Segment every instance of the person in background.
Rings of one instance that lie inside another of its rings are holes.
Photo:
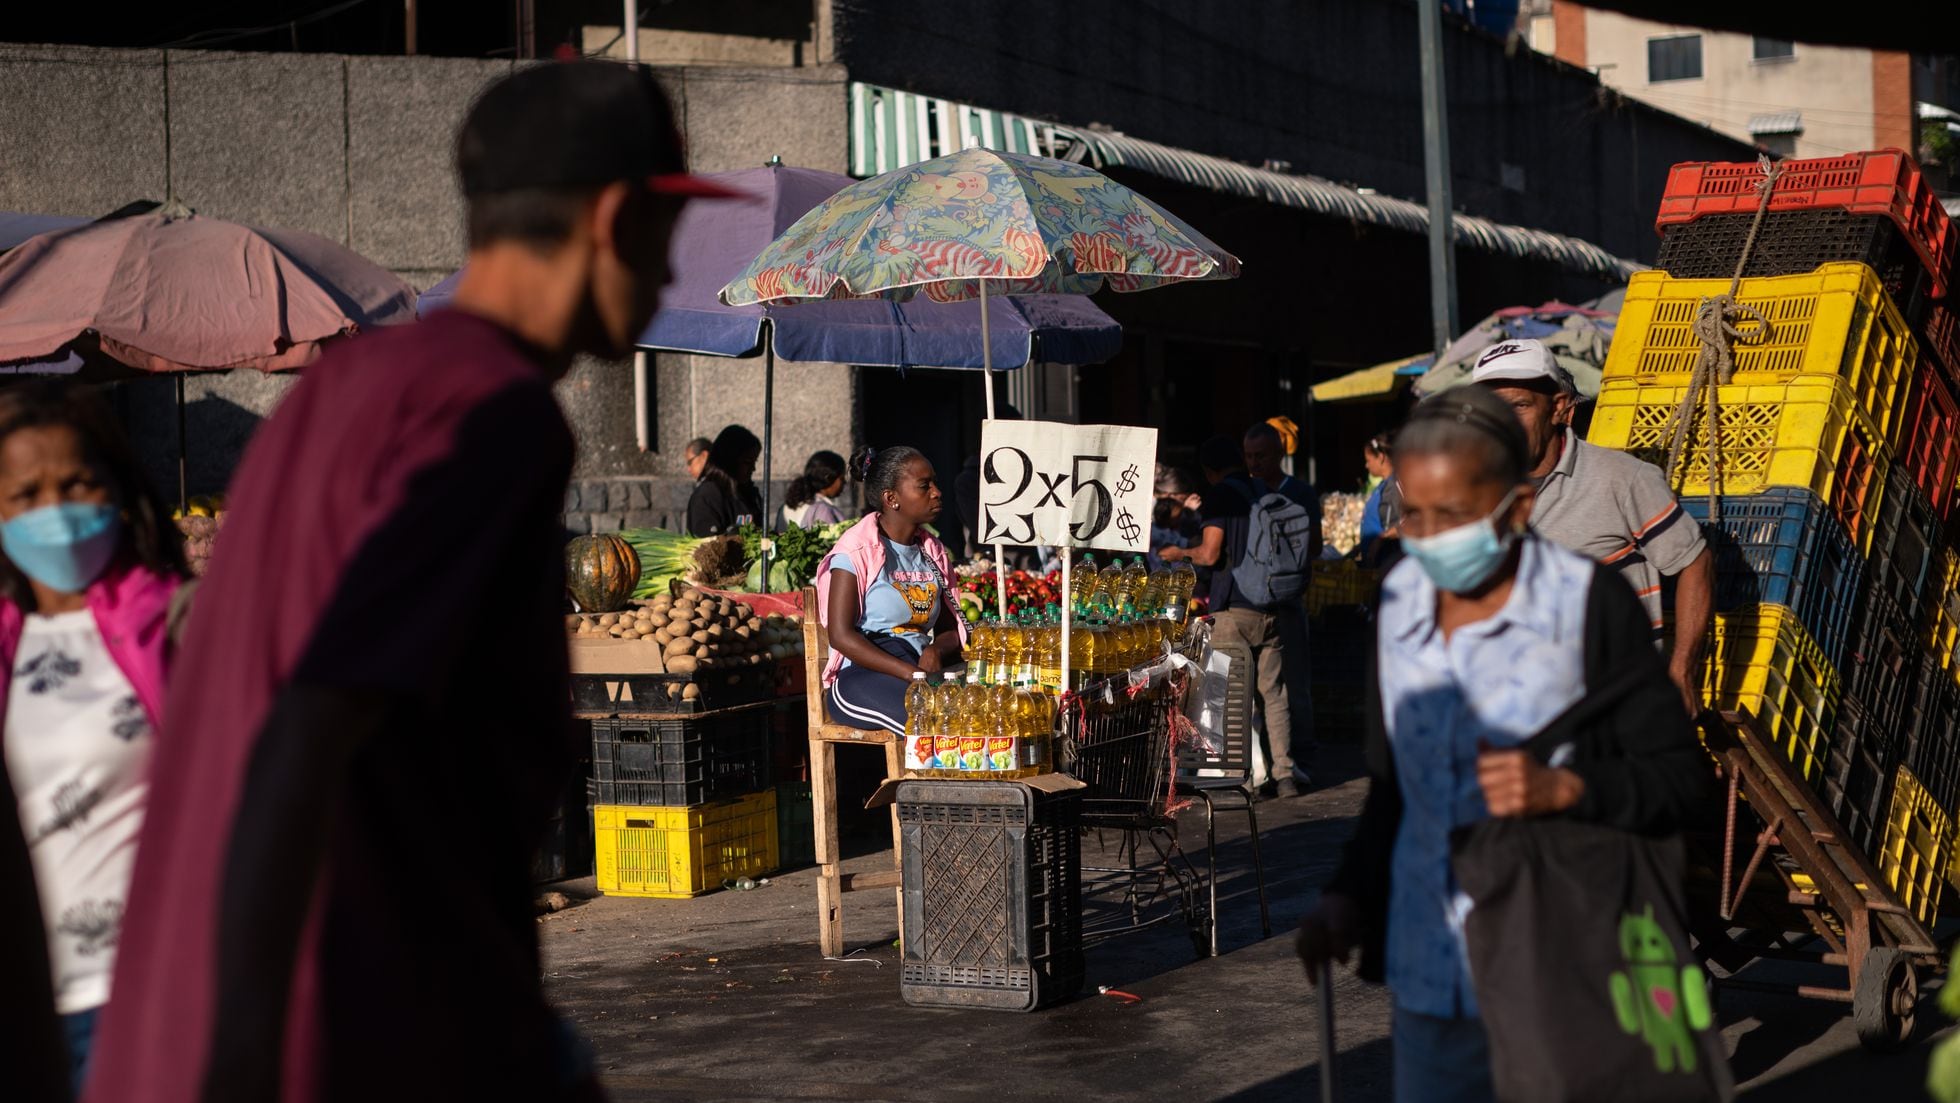
[[[1399,535],[1400,507],[1400,491],[1393,478],[1393,438],[1391,433],[1381,433],[1370,439],[1364,447],[1364,461],[1368,474],[1366,485],[1367,497],[1363,507],[1359,531],[1359,556],[1364,565],[1375,567],[1389,567],[1400,555],[1396,542]]]
[[[806,462],[802,475],[790,483],[775,528],[780,531],[789,523],[804,528],[816,528],[847,519],[852,513],[848,503],[841,499],[847,484],[845,459],[834,452],[821,450],[812,454]]]
[[[160,499],[145,481],[111,411],[92,390],[59,382],[34,382],[0,393],[0,650],[11,677],[0,685],[6,767],[43,915],[55,1004],[66,1031],[74,1091],[79,1095],[99,1012],[111,996],[111,975],[148,795],[150,764],[173,649],[169,620],[174,598],[188,573],[181,542]]]
[[[914,672],[936,673],[958,663],[966,632],[950,582],[951,564],[942,543],[926,529],[943,509],[943,497],[930,462],[915,449],[901,446],[862,453],[857,465],[867,496],[877,509],[844,534],[819,564],[815,579],[820,618],[832,650],[823,675],[826,703],[833,722],[905,734],[904,696]]]
[[[1165,568],[1167,564],[1155,550],[1167,547],[1188,548],[1197,542],[1201,526],[1198,521],[1201,498],[1194,480],[1182,471],[1159,463],[1155,473],[1153,513],[1150,536],[1151,551],[1147,557],[1147,567],[1153,571]]]
[[[686,442],[683,454],[683,465],[689,477],[699,482],[709,461],[709,454],[713,444],[707,437],[698,437]]]
[[[730,194],[686,173],[673,113],[650,71],[597,60],[527,65],[483,90],[463,121],[455,151],[468,222],[469,264],[449,308],[339,344],[301,378],[251,440],[229,495],[229,512],[172,678],[110,1002],[90,1072],[89,1097],[99,1103],[455,1099],[597,1100],[603,1096],[585,1046],[544,999],[529,866],[577,746],[570,720],[560,513],[576,446],[552,392],[578,355],[622,358],[660,304],[672,228],[688,196]],[[467,824],[467,845],[439,826]]]
[[[1457,888],[1451,869],[1451,833],[1489,817],[1557,816],[1634,831],[1678,831],[1712,795],[1712,773],[1648,637],[1645,615],[1618,574],[1534,534],[1526,524],[1534,509],[1525,432],[1503,399],[1472,383],[1424,400],[1397,438],[1397,477],[1403,485],[1405,560],[1391,571],[1382,588],[1376,662],[1370,665],[1365,752],[1370,780],[1364,807],[1337,873],[1299,929],[1298,950],[1310,978],[1360,947],[1360,975],[1389,985],[1393,999],[1394,1099],[1403,1103],[1486,1103],[1493,1098],[1488,1044],[1472,988],[1463,931],[1471,901]],[[1583,733],[1571,765],[1547,765],[1519,747],[1585,695],[1629,678],[1636,684],[1627,701]]]
[[[1271,610],[1283,653],[1282,675],[1286,683],[1292,731],[1288,742],[1298,780],[1308,781],[1316,746],[1312,707],[1311,658],[1308,622],[1303,604],[1289,601]],[[1283,471],[1280,460],[1288,453],[1282,432],[1268,421],[1252,425],[1243,436],[1242,447],[1246,474],[1254,483],[1245,497],[1254,502],[1266,490],[1277,492],[1304,507],[1312,521],[1309,557],[1317,560],[1323,552],[1323,516],[1319,494],[1313,486]],[[1291,776],[1274,765],[1275,777]]]
[[[1714,579],[1713,557],[1694,518],[1683,510],[1660,469],[1626,453],[1586,443],[1570,428],[1577,392],[1570,375],[1540,341],[1524,339],[1502,342],[1483,352],[1472,372],[1471,381],[1484,384],[1510,405],[1525,431],[1530,450],[1528,474],[1537,492],[1530,522],[1537,534],[1616,569],[1633,588],[1646,611],[1656,644],[1663,640],[1662,577],[1674,577],[1674,646],[1667,668],[1690,715],[1701,711],[1701,649],[1712,614]]]
[[[759,491],[752,480],[761,455],[761,442],[752,432],[739,425],[729,425],[718,434],[708,453],[708,460],[687,505],[686,528],[689,535],[699,537],[736,532],[743,525],[760,523],[762,509]]]
[[[1170,564],[1184,559],[1201,568],[1211,568],[1207,600],[1214,621],[1213,640],[1238,642],[1250,653],[1269,749],[1267,760],[1271,776],[1261,791],[1282,798],[1297,796],[1300,790],[1292,750],[1294,725],[1284,664],[1286,640],[1279,625],[1281,609],[1253,606],[1235,588],[1231,567],[1244,558],[1252,509],[1252,485],[1243,468],[1241,446],[1228,437],[1214,436],[1200,445],[1199,458],[1208,487],[1202,494],[1199,509],[1201,530],[1199,542],[1188,548],[1169,546],[1156,549],[1157,557]]]

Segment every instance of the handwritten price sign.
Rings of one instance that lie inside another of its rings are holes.
[[[983,424],[981,506],[982,544],[1074,546],[1137,553],[1146,551],[1154,496],[1153,482],[1157,437],[1156,428],[1019,421],[988,421]]]

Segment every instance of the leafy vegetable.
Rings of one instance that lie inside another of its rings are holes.
[[[619,534],[633,549],[639,558],[641,569],[639,581],[633,592],[633,598],[642,600],[667,591],[671,580],[685,577],[695,568],[694,553],[703,540],[659,529],[632,529]]]
[[[745,558],[749,564],[746,583],[751,590],[761,590],[762,562],[766,553],[769,564],[769,589],[773,592],[786,592],[810,584],[820,563],[840,535],[851,527],[851,522],[841,522],[811,530],[789,523],[783,532],[770,535],[754,526],[745,526],[741,531]]]

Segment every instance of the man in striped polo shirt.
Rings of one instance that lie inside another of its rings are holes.
[[[1595,446],[1579,439],[1569,426],[1577,393],[1570,375],[1540,341],[1523,339],[1498,342],[1479,357],[1471,380],[1489,387],[1510,405],[1525,429],[1531,449],[1530,477],[1538,492],[1529,523],[1541,536],[1618,569],[1639,597],[1660,640],[1663,624],[1662,577],[1674,578],[1674,649],[1668,670],[1691,714],[1701,710],[1700,665],[1702,644],[1712,615],[1713,559],[1695,519],[1684,511],[1658,468],[1623,452]]]

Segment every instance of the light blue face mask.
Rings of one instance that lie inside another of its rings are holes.
[[[80,593],[102,573],[120,545],[121,527],[119,512],[114,505],[69,502],[27,511],[0,525],[0,549],[30,579],[63,593]]]
[[[1440,589],[1459,594],[1473,591],[1490,578],[1517,539],[1516,532],[1498,533],[1497,520],[1510,506],[1517,492],[1514,487],[1492,513],[1480,519],[1429,537],[1403,536],[1402,549],[1416,560],[1434,584]]]

